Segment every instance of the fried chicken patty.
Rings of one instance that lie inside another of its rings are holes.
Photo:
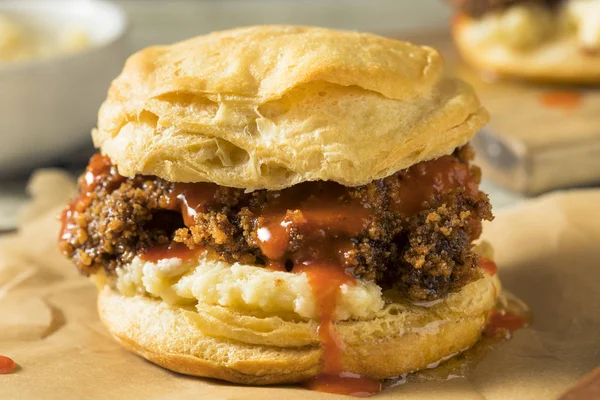
[[[456,8],[465,13],[472,16],[477,17],[481,16],[491,11],[506,8],[515,5],[525,3],[533,3],[542,5],[552,7],[564,0],[446,0]]]
[[[464,146],[451,155],[423,163],[360,187],[347,187],[331,182],[307,182],[279,191],[260,190],[248,193],[241,189],[224,187],[209,183],[180,184],[149,176],[122,177],[106,157],[96,155],[79,181],[80,195],[65,209],[59,247],[84,274],[92,274],[103,268],[109,275],[135,257],[158,247],[180,242],[190,248],[205,248],[224,261],[283,268],[291,272],[296,265],[310,266],[313,262],[336,264],[362,279],[374,281],[383,288],[394,288],[407,298],[414,300],[433,300],[458,289],[480,276],[477,257],[472,251],[472,241],[479,236],[482,220],[492,219],[488,197],[477,189],[480,178],[479,169],[468,165],[473,156],[470,147]]]

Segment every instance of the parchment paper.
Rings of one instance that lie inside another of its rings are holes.
[[[96,290],[56,249],[57,224],[56,215],[74,189],[72,178],[58,171],[44,171],[36,174],[30,187],[34,200],[23,214],[20,233],[2,239],[0,243],[0,354],[10,356],[20,367],[15,373],[0,376],[0,398],[5,399],[215,399],[333,399],[346,397],[312,392],[296,387],[277,387],[257,388],[187,377],[169,372],[125,351],[113,341],[97,317],[95,306]],[[499,214],[496,220],[484,227],[484,236],[493,243],[503,285],[529,304],[533,312],[534,319],[531,327],[516,332],[512,340],[496,345],[464,378],[399,385],[377,396],[381,399],[554,399],[600,363],[600,218],[600,189],[551,194]]]

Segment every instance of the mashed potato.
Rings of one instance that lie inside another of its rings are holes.
[[[68,28],[55,33],[57,35],[46,35],[36,31],[30,27],[18,20],[5,15],[0,14],[0,62],[20,61],[37,58],[45,58],[59,54],[79,51],[89,47],[89,38],[86,33],[81,30]]]
[[[157,262],[146,262],[137,257],[128,265],[117,270],[118,276],[115,287],[124,295],[131,296],[138,294],[155,296],[171,304],[183,305],[200,303],[210,305],[219,305],[242,312],[256,312],[306,318],[318,318],[316,302],[306,275],[266,270],[265,268],[236,263],[232,265],[228,263],[207,258],[206,253],[195,260],[186,263],[177,258],[164,259]],[[382,309],[384,304],[380,287],[372,282],[365,282],[358,280],[355,285],[342,285],[340,293],[335,318],[341,320],[352,318],[364,318]]]

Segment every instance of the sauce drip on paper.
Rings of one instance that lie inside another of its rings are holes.
[[[494,310],[491,314],[484,330],[483,335],[492,337],[500,335],[509,338],[511,337],[513,332],[527,326],[527,321],[525,316],[511,311],[498,310]]]
[[[504,299],[504,302],[498,302],[496,307],[490,314],[483,331],[483,335],[489,337],[493,337],[509,339],[512,335],[514,331],[521,329],[529,325],[530,314],[528,309],[525,304],[519,301],[512,295],[508,297],[501,295]],[[493,260],[479,255],[479,267],[489,275],[494,276],[497,272],[497,265]]]
[[[582,93],[574,91],[552,91],[544,94],[541,98],[541,103],[547,107],[553,108],[573,109],[580,105],[583,95]]]
[[[306,382],[305,385],[308,389],[327,393],[348,395],[356,397],[369,397],[374,395],[381,391],[382,385],[380,381],[349,373],[341,373],[338,375],[326,375],[322,374]]]
[[[12,372],[16,369],[16,363],[10,358],[9,357],[0,355],[0,374],[8,374]]]

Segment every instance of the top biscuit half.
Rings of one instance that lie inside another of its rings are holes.
[[[99,113],[98,128],[93,131],[94,144],[118,166],[120,174],[130,177],[137,174],[154,175],[173,182],[210,182],[236,188],[278,190],[304,181],[327,180],[350,186],[362,185],[418,163],[442,156],[465,144],[489,118],[470,86],[460,80],[445,76],[443,61],[438,52],[431,48],[364,33],[297,26],[254,26],[209,34],[168,46],[149,47],[131,56],[121,74],[113,83]]]

